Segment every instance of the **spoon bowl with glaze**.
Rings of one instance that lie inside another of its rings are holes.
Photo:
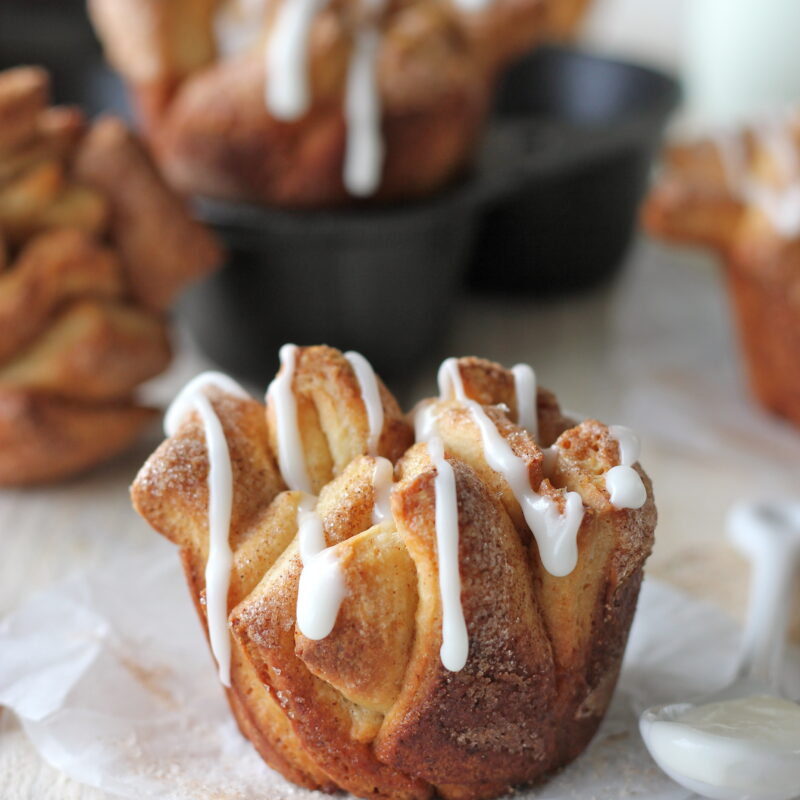
[[[781,696],[779,686],[785,646],[792,581],[800,563],[800,500],[785,500],[773,502],[737,503],[728,517],[728,537],[753,564],[753,579],[740,663],[734,681],[722,690],[688,702],[651,707],[640,715],[641,736],[656,763],[671,778],[696,794],[717,800],[789,800],[800,796],[800,706]]]

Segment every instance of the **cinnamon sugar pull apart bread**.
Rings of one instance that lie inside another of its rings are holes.
[[[646,229],[666,241],[708,248],[723,261],[751,384],[756,397],[768,409],[800,425],[800,215],[800,114],[795,111],[771,116],[747,128],[722,132],[711,138],[674,145],[666,150],[664,169],[645,204],[643,218]]]
[[[77,109],[48,106],[49,80],[43,69],[23,67],[0,72],[0,485],[19,485],[60,478],[98,463],[128,446],[159,413],[137,402],[134,395],[139,384],[163,371],[171,359],[165,312],[183,285],[213,268],[219,260],[219,248],[207,232],[190,219],[183,204],[161,178],[141,145],[119,121],[109,118],[89,125]]]
[[[90,13],[109,60],[130,85],[144,128],[169,178],[182,192],[288,207],[332,207],[362,196],[385,202],[424,196],[448,183],[468,166],[487,113],[492,88],[502,66],[534,45],[548,25],[548,8],[554,0],[264,0],[89,0]]]
[[[178,546],[190,589],[238,725],[269,765],[300,786],[327,791],[341,789],[363,797],[488,799],[548,775],[576,757],[593,737],[615,685],[657,519],[650,481],[639,466],[637,437],[629,430],[589,420],[577,424],[563,416],[552,393],[537,388],[534,373],[522,364],[510,371],[478,358],[448,359],[440,368],[440,397],[423,401],[408,418],[362,356],[327,348],[286,346],[281,351],[282,368],[266,393],[266,408],[226,377],[213,372],[197,377],[179,396],[166,416],[167,439],[144,465],[132,488],[133,504],[153,528]]]

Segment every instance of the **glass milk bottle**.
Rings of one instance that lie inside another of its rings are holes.
[[[690,0],[685,4],[686,24],[684,71],[688,115],[692,122],[703,125],[733,124],[793,104],[800,105],[800,0]]]

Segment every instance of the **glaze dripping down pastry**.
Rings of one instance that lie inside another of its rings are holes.
[[[490,798],[551,773],[580,754],[597,728],[613,692],[656,520],[650,482],[641,470],[633,432],[588,420],[575,425],[523,364],[513,370],[476,358],[447,360],[440,373],[440,395],[416,406],[417,442],[412,423],[363,357],[326,348],[286,346],[281,351],[281,370],[268,391],[266,407],[217,377],[196,379],[169,414],[169,436],[143,468],[131,489],[135,506],[151,525],[178,545],[189,585],[222,676],[229,676],[228,698],[240,727],[269,764],[300,786],[385,798]],[[632,492],[612,503],[614,469],[631,470],[644,494]],[[227,548],[219,548],[221,513],[230,498]],[[215,587],[208,581],[221,564],[229,582]],[[544,506],[531,531],[529,504]],[[561,536],[568,540],[562,549],[550,545]],[[228,641],[220,644],[219,629],[229,630]],[[228,466],[230,483],[219,488]]]
[[[550,23],[550,9],[556,0],[245,0],[89,0],[89,11],[108,58],[129,84],[155,153],[176,187],[187,193],[288,207],[321,207],[345,204],[359,198],[377,202],[395,202],[428,195],[460,176],[469,167],[489,110],[492,91],[503,68],[537,43]]]

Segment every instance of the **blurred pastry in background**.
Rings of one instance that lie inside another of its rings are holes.
[[[22,67],[0,72],[0,485],[21,485],[61,478],[100,462],[128,446],[159,413],[136,402],[135,387],[166,369],[171,357],[165,312],[185,283],[206,274],[218,264],[221,255],[214,237],[189,217],[182,201],[164,183],[140,144],[118,119],[106,118],[89,126],[78,109],[48,107],[49,79],[44,69]]]
[[[532,47],[546,31],[550,0],[336,0],[328,4],[311,0],[89,0],[90,13],[110,61],[130,85],[144,129],[165,172],[176,187],[186,193],[286,207],[324,207],[347,203],[358,197],[385,202],[424,196],[444,186],[467,168],[478,143],[497,76],[506,64]]]
[[[587,15],[593,3],[593,0],[555,0],[548,5],[547,38],[563,41],[567,41],[576,38]]]
[[[643,217],[646,229],[667,241],[703,246],[718,254],[724,265],[752,387],[757,398],[766,408],[800,425],[800,113],[775,114],[743,131],[727,131],[701,141],[670,146],[665,153],[663,173],[645,203]]]

